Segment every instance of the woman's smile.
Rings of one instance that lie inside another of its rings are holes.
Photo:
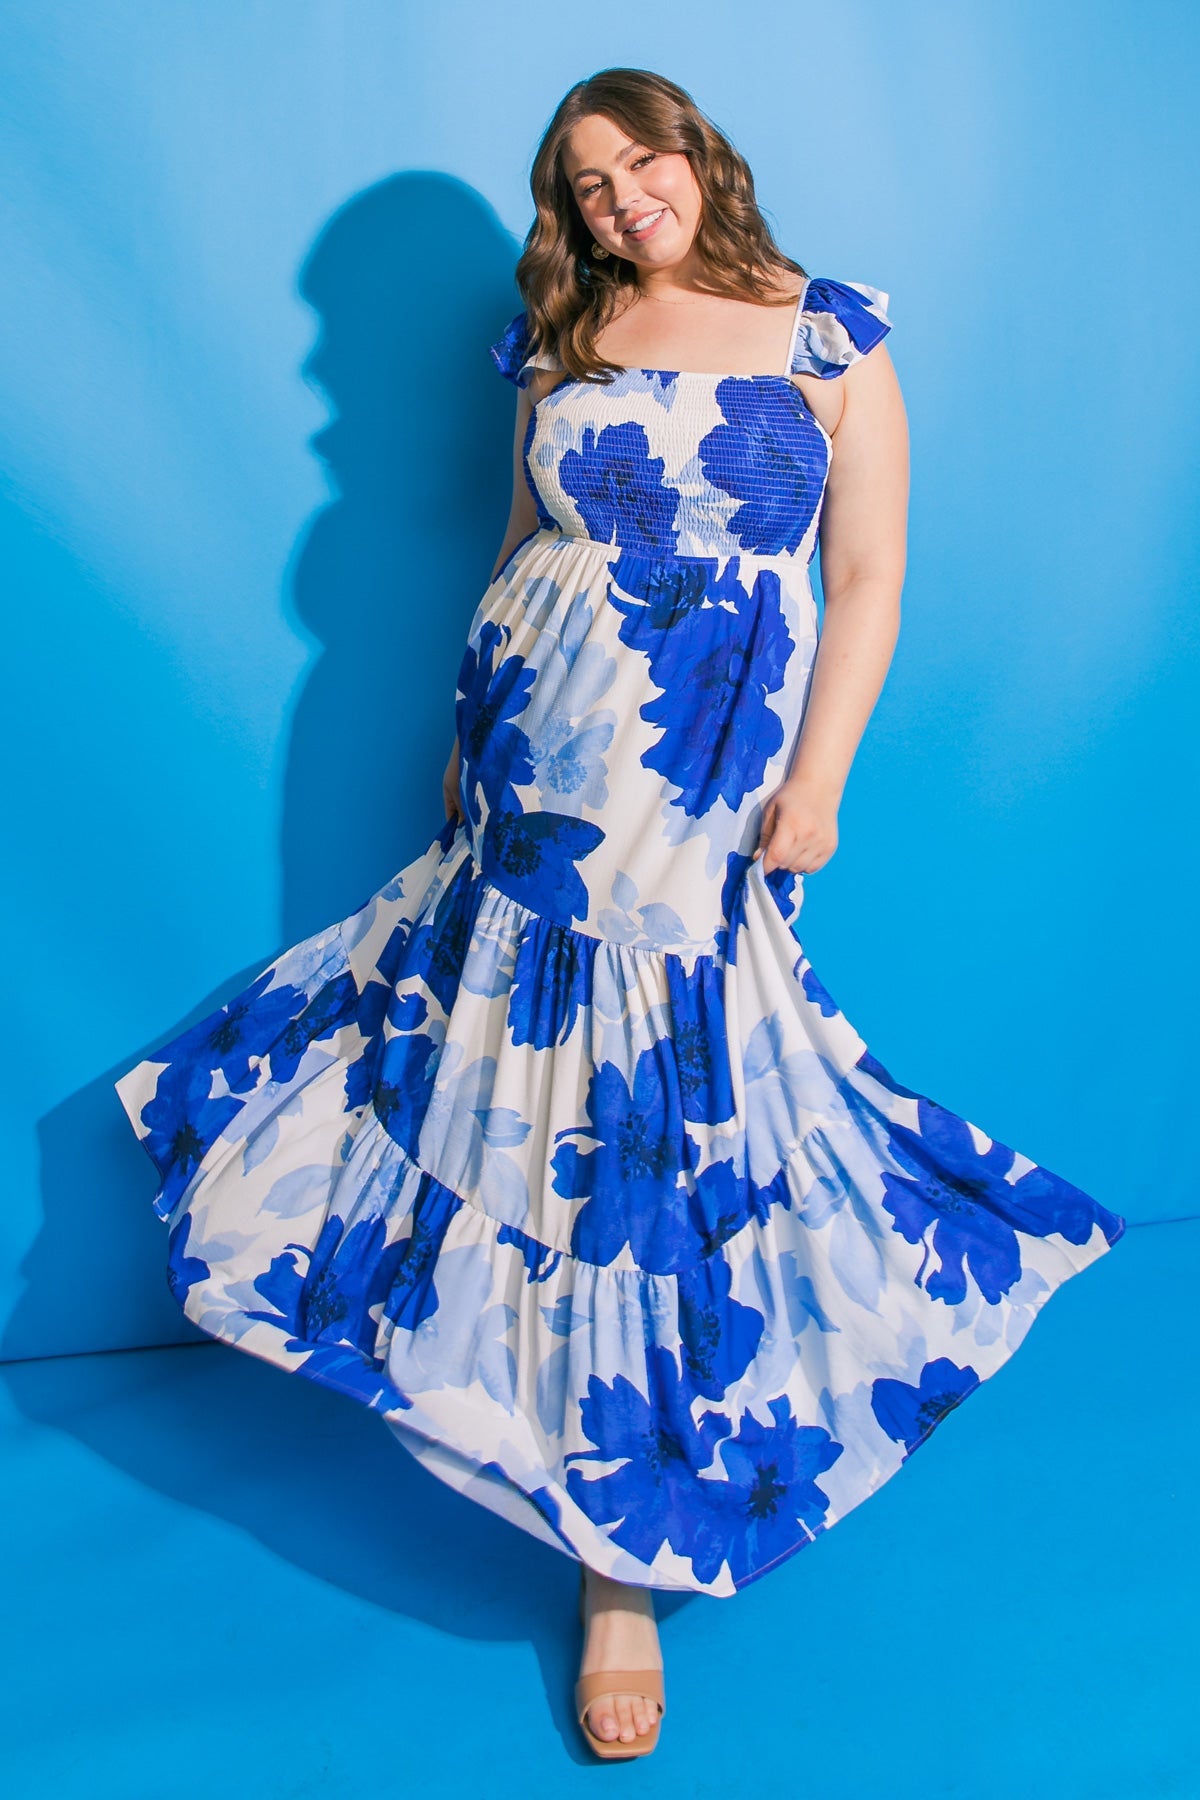
[[[635,220],[625,227],[623,235],[634,238],[637,242],[643,241],[655,232],[668,210],[664,205],[653,210],[642,213]]]

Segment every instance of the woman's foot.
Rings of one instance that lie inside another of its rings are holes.
[[[619,1583],[585,1565],[584,1642],[580,1675],[606,1671],[663,1668],[651,1589]],[[652,1729],[660,1715],[657,1705],[645,1696],[616,1690],[591,1702],[586,1718],[592,1732],[601,1740],[632,1742]]]

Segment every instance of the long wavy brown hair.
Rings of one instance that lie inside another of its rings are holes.
[[[651,71],[618,67],[600,71],[574,85],[560,102],[538,146],[529,179],[536,212],[515,272],[528,317],[531,350],[555,355],[569,375],[589,381],[608,381],[620,368],[599,355],[595,339],[637,283],[637,265],[615,255],[601,262],[591,255],[592,240],[563,169],[562,156],[570,132],[585,116],[604,115],[651,151],[686,154],[703,198],[694,246],[702,257],[704,291],[770,304],[789,304],[779,290],[779,276],[786,271],[804,277],[807,271],[780,250],[756,200],[752,174],[745,159],[680,86]]]

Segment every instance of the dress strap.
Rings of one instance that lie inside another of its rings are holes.
[[[826,277],[809,278],[799,304],[788,374],[807,373],[826,379],[839,376],[864,357],[891,329],[893,325],[886,310],[890,296],[884,291],[859,282],[845,282]]]
[[[535,370],[542,369],[561,370],[562,366],[558,359],[544,352],[533,353],[530,346],[531,333],[526,312],[522,311],[513,318],[499,339],[489,346],[489,352],[500,373],[519,387],[527,386]]]

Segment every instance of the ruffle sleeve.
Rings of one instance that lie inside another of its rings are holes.
[[[802,299],[792,351],[790,373],[809,373],[825,379],[840,376],[880,341],[892,327],[886,310],[890,296],[884,291],[858,282],[844,282],[829,278],[810,278]]]
[[[515,316],[498,339],[489,346],[489,352],[500,373],[519,387],[525,387],[536,369],[560,369],[561,365],[556,358],[544,352],[533,353],[530,348],[530,329],[527,313],[523,311]]]

